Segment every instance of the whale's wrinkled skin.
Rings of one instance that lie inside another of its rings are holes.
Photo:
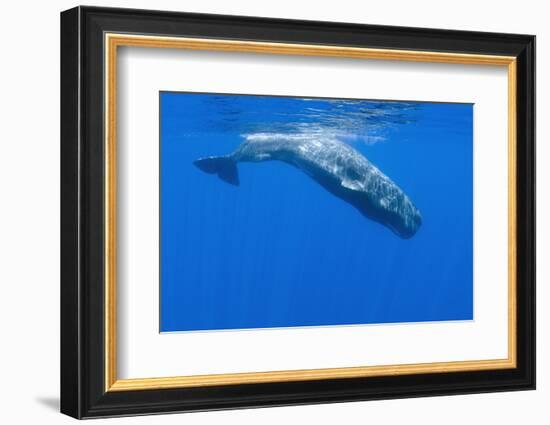
[[[386,226],[399,236],[406,239],[412,237],[420,227],[422,219],[419,211],[404,192],[388,177],[359,152],[347,144],[331,138],[296,137],[260,134],[247,138],[233,153],[224,156],[203,158],[193,161],[195,165],[205,172],[215,174],[228,183],[239,185],[239,180],[236,164],[240,162],[259,162],[276,160],[287,163],[303,171],[332,194],[357,208],[364,216]]]

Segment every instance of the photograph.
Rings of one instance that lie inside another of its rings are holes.
[[[473,104],[271,96],[207,93],[160,92],[160,222],[161,332],[376,324],[380,323],[473,320]]]

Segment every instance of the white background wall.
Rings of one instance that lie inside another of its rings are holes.
[[[68,423],[72,420],[58,413],[59,349],[59,45],[59,12],[78,4],[70,1],[55,0],[47,2],[16,1],[3,3],[0,27],[2,45],[0,59],[0,185],[2,200],[0,208],[0,284],[3,288],[0,304],[0,421],[7,424],[30,423]],[[212,0],[98,1],[96,5],[337,21],[487,31],[528,33],[537,35],[538,113],[538,318],[538,391],[338,404],[129,418],[110,421],[132,424],[145,423],[231,424],[284,423],[374,423],[441,424],[488,423],[511,424],[521,422],[536,424],[548,423],[550,416],[548,405],[550,397],[550,333],[546,325],[550,318],[550,290],[544,285],[549,281],[550,227],[544,218],[550,216],[550,198],[546,183],[550,178],[550,148],[546,142],[550,135],[548,95],[550,72],[550,33],[545,2],[532,0],[514,1],[398,1],[372,2],[353,0],[324,1],[316,0],[281,0],[266,2],[250,0]]]

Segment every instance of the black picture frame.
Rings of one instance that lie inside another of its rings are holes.
[[[77,7],[61,13],[61,412],[76,418],[82,418],[304,404],[535,389],[535,37],[530,35],[504,34],[260,18],[90,7]],[[105,391],[104,260],[104,200],[105,176],[103,135],[104,131],[104,36],[106,32],[130,33],[287,43],[305,43],[322,45],[515,56],[517,63],[517,367],[512,369],[302,381],[113,392]]]

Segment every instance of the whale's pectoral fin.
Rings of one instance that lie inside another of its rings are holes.
[[[361,190],[362,188],[362,186],[358,181],[354,180],[347,180],[345,179],[341,181],[341,186],[348,189],[356,191],[357,190]]]
[[[197,159],[193,162],[198,168],[207,173],[212,174],[217,174],[219,178],[230,184],[239,186],[239,181],[238,170],[235,161],[231,158],[227,156],[222,156],[218,157],[209,157]]]

